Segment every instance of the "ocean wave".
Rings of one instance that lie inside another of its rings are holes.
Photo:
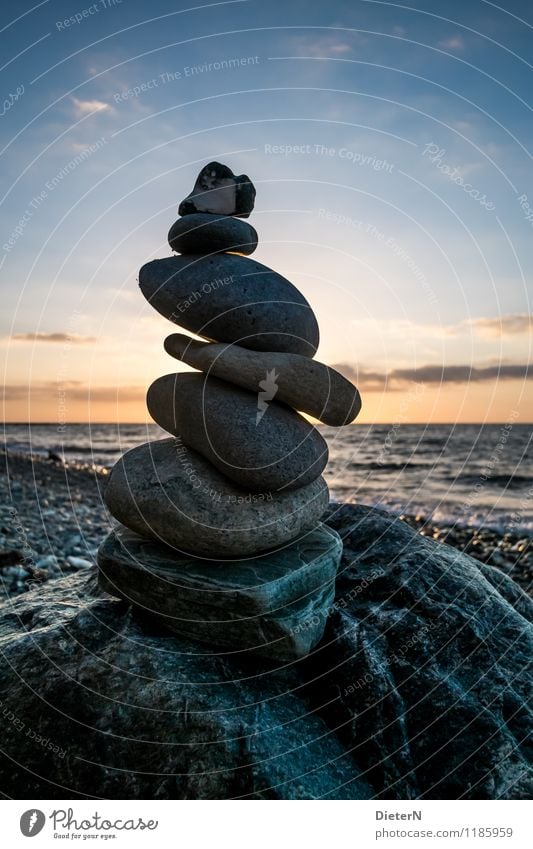
[[[433,463],[420,463],[411,461],[380,463],[376,461],[371,461],[369,462],[351,462],[348,466],[349,470],[390,471],[395,471],[411,469],[427,469],[428,471],[433,469]]]
[[[503,487],[514,487],[519,488],[533,486],[533,478],[530,476],[525,476],[513,473],[511,470],[508,474],[499,474],[488,476],[485,480],[482,472],[476,475],[468,473],[458,475],[457,480],[464,484],[474,485],[479,483],[483,485]]]

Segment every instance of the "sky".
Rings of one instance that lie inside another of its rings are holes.
[[[251,221],[260,236],[255,258],[292,280],[313,306],[322,334],[317,359],[339,369],[359,386],[363,401],[359,422],[533,422],[533,396],[530,377],[533,208],[532,130],[533,6],[528,2],[414,0],[407,5],[377,0],[231,0],[217,3],[117,0],[26,3],[3,0],[0,27],[3,58],[0,157],[2,306],[0,333],[5,421],[143,422],[149,419],[145,404],[146,387],[160,375],[185,369],[162,350],[165,336],[179,329],[150,308],[137,287],[138,270],[146,261],[171,255],[165,236],[203,164],[216,159],[251,177],[258,192]]]

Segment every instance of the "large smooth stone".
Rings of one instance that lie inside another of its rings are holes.
[[[0,605],[0,683],[3,713],[0,776],[12,799],[63,799],[65,792],[94,801],[95,791],[103,799],[349,799],[399,800],[398,811],[418,800],[531,800],[533,792],[531,661],[533,649],[533,603],[506,574],[434,539],[420,535],[395,516],[368,507],[333,504],[327,524],[341,535],[345,546],[336,584],[336,595],[321,642],[305,660],[276,664],[244,652],[217,650],[169,632],[97,588],[94,573],[85,571],[40,585]],[[56,749],[38,744],[29,730],[35,730]],[[413,848],[417,840],[397,842]],[[482,839],[472,846],[494,845]]]
[[[187,447],[180,438],[170,438],[143,444],[127,452],[113,468],[104,493],[106,503],[112,515],[128,528],[185,552],[208,557],[241,557],[281,546],[315,527],[328,504],[329,495],[326,483],[321,477],[304,487],[294,491],[251,493],[234,484],[199,454]]]
[[[271,400],[275,395],[275,381],[263,381],[268,391],[253,393],[221,380],[198,374],[171,374],[160,377],[150,385],[147,395],[147,404],[150,414],[163,429],[183,439],[184,443],[200,453],[234,482],[253,491],[292,489],[309,484],[323,472],[328,458],[327,444],[319,432],[296,412]]]
[[[301,661],[275,663],[244,651],[218,650],[170,632],[135,609],[98,588],[94,574],[85,572],[45,583],[0,605],[2,649],[0,656],[3,719],[0,778],[11,799],[87,799],[94,812],[95,792],[100,799],[276,800],[371,799],[376,792],[368,783],[356,754],[349,750],[305,699],[316,653]],[[146,802],[138,808],[147,821]]]
[[[192,191],[179,205],[179,215],[184,216],[201,212],[248,217],[254,206],[256,190],[248,175],[234,175],[231,169],[219,162],[211,162],[200,171]]]
[[[210,254],[231,251],[249,255],[256,249],[258,241],[257,231],[247,223],[237,218],[228,216],[221,216],[205,213],[196,213],[179,218],[172,226],[168,234],[168,241],[172,250],[185,255],[192,254]]]
[[[173,632],[217,646],[253,653],[277,660],[288,661],[306,656],[322,637],[329,611],[334,599],[335,578],[342,554],[342,543],[338,534],[321,524],[303,538],[274,553],[269,553],[253,559],[232,561],[206,560],[175,555],[172,550],[125,529],[112,530],[98,550],[99,584],[102,589],[133,604],[154,617]]]
[[[182,334],[171,334],[165,341],[165,350],[173,357],[212,376],[220,378],[257,393],[260,382],[265,379],[266,372],[275,373],[277,389],[275,400],[313,416],[327,425],[340,426],[353,422],[361,408],[361,400],[358,390],[343,376],[333,369],[321,363],[300,355],[275,352],[254,352],[240,346],[221,343],[202,343]]]
[[[149,262],[140,269],[139,284],[143,294],[153,307],[167,319],[211,341],[234,342],[253,350],[290,352],[312,357],[315,353],[319,343],[318,325],[312,309],[301,293],[285,278],[258,262],[238,255],[221,254],[209,257],[198,255],[178,256]]]

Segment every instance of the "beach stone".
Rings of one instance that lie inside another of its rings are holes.
[[[179,218],[171,227],[168,236],[168,241],[171,248],[178,253],[186,255],[191,254],[210,254],[231,251],[249,255],[256,249],[258,241],[257,233],[254,228],[240,219],[228,216],[218,216],[206,213],[196,213]]]
[[[75,556],[67,556],[67,561],[70,566],[75,569],[87,569],[92,568],[93,563],[85,558]]]
[[[328,504],[329,496],[326,483],[322,477],[297,490],[275,493],[267,491],[252,493],[236,485],[199,454],[186,446],[181,438],[169,438],[143,444],[127,452],[113,467],[104,495],[109,510],[116,519],[131,530],[159,541],[180,551],[208,557],[242,557],[282,546],[315,527]]]
[[[234,344],[200,342],[182,334],[172,334],[164,341],[165,349],[170,355],[194,368],[257,393],[267,373],[274,374],[277,387],[275,399],[297,410],[307,413],[327,425],[340,426],[352,422],[357,416],[361,408],[361,400],[358,390],[346,378],[330,367],[301,355],[276,352],[255,352]]]
[[[98,552],[99,584],[101,588],[156,617],[160,623],[173,632],[217,646],[264,656],[275,660],[290,661],[306,656],[321,638],[334,596],[335,577],[342,553],[342,544],[338,534],[323,525],[319,525],[304,537],[275,552],[251,559],[227,561],[199,559],[177,555],[169,548],[125,529],[113,530],[103,542]],[[302,621],[313,622],[312,628],[297,628]]]
[[[275,382],[264,381],[265,391],[255,394],[218,379],[200,374],[181,374],[164,375],[152,383],[147,392],[147,404],[151,417],[166,431],[182,438],[184,443],[198,452],[235,483],[252,491],[292,489],[304,486],[319,477],[326,465],[328,457],[327,444],[317,429],[296,412],[271,400],[275,393]]]
[[[212,341],[234,342],[246,348],[262,351],[282,351],[313,357],[319,344],[318,324],[312,309],[301,293],[286,279],[267,267],[249,258],[230,254],[218,254],[208,257],[194,254],[151,261],[142,267],[139,274],[139,285],[144,296],[155,309],[166,318],[192,332]]]
[[[200,212],[211,213],[233,216],[248,217],[254,206],[256,191],[254,186],[248,176],[244,175],[236,176],[229,167],[217,162],[211,162],[200,171],[192,191],[179,205],[179,215],[184,216]]]

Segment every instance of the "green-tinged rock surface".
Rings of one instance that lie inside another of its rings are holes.
[[[78,798],[143,799],[268,799],[370,798],[373,793],[359,766],[320,717],[309,713],[299,694],[299,674],[290,666],[273,673],[267,661],[244,662],[186,639],[171,636],[134,614],[129,606],[96,589],[95,578],[81,575],[59,580],[0,607],[1,673],[3,722],[0,779],[12,798],[74,799]]]
[[[143,612],[155,616],[162,625],[176,633],[209,643],[216,650],[217,646],[276,659],[290,661],[307,655],[322,635],[334,595],[334,583],[342,552],[342,544],[336,532],[320,524],[301,539],[275,552],[246,560],[218,561],[178,556],[166,547],[124,529],[112,531],[100,546],[98,557],[100,586],[112,595],[118,596],[140,608]],[[305,628],[299,627],[303,621],[311,624]]]
[[[507,576],[444,544],[423,537],[389,513],[352,505],[332,505],[327,523],[343,538],[344,550],[336,586],[336,597],[322,640],[307,658],[286,665],[230,652],[158,630],[154,622],[96,588],[95,578],[85,572],[50,582],[0,606],[1,676],[3,721],[0,772],[12,798],[262,798],[505,799],[528,799],[532,797],[531,706],[531,655],[533,643],[533,604]]]

